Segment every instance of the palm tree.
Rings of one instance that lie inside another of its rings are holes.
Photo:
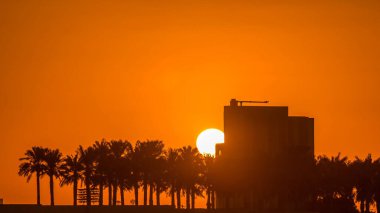
[[[98,141],[97,140],[93,146],[94,150],[96,154],[96,161],[97,161],[95,170],[96,181],[99,186],[99,205],[102,206],[103,204],[103,193],[104,185],[107,184],[107,178],[109,183],[109,179],[111,179],[110,174],[111,173],[110,168],[110,163],[109,154],[110,156],[109,144],[104,138],[101,142]],[[112,196],[112,186],[113,185],[109,184],[108,188],[109,192],[109,205],[111,204]]]
[[[376,159],[378,160],[374,161],[374,170],[375,168],[374,181],[374,199],[376,202],[377,213],[378,212],[380,212],[380,159]]]
[[[164,156],[164,145],[162,141],[155,140],[153,141],[148,141],[150,140],[143,142],[137,141],[136,144],[135,148],[136,158],[137,161],[141,162],[141,172],[143,181],[144,199],[144,206],[148,205],[147,204],[147,193],[148,185],[150,186],[149,199],[149,205],[153,205],[153,192],[154,188],[153,177],[152,178],[154,166],[153,168],[153,166],[157,160]]]
[[[374,195],[374,179],[376,171],[372,158],[369,153],[368,156],[363,160],[357,157],[356,158],[351,167],[353,172],[354,182],[356,190],[356,197],[358,201],[359,199],[360,205],[360,209],[361,213],[370,213],[370,205],[373,201]]]
[[[61,181],[60,186],[73,184],[73,205],[77,207],[77,196],[78,182],[79,180],[83,181],[83,168],[81,164],[81,162],[79,162],[78,153],[74,156],[69,155],[64,158],[60,170]]]
[[[160,206],[160,194],[165,191],[167,190],[167,186],[168,186],[167,182],[167,178],[164,178],[167,176],[166,163],[165,158],[162,156],[157,159],[154,162],[152,173],[152,181],[153,181],[156,192],[156,205],[159,206]]]
[[[62,160],[62,153],[57,149],[48,149],[44,157],[44,161],[46,165],[46,168],[44,172],[45,173],[49,176],[50,194],[51,206],[54,206],[54,177],[58,178],[60,174],[60,168]]]
[[[190,146],[186,146],[180,149],[180,155],[182,159],[181,162],[181,178],[183,178],[185,188],[186,198],[186,208],[190,210],[190,196],[192,203],[192,208],[196,207],[195,206],[195,195],[199,195],[202,193],[198,192],[201,190],[199,186],[203,164],[203,156],[199,153],[198,149]]]
[[[349,162],[347,157],[341,157],[340,153],[336,156],[330,158],[326,156],[319,156],[316,163],[316,175],[317,173],[316,182],[316,200],[320,202],[321,206],[329,211],[337,210],[347,212],[354,211],[355,209],[352,192],[353,192],[353,184],[351,178],[352,176],[350,172]]]
[[[133,149],[131,144],[127,141],[123,141],[119,140],[120,141],[112,141],[109,143],[109,147],[112,165],[110,165],[114,172],[113,187],[113,205],[116,205],[117,197],[117,189],[119,185],[122,201],[122,205],[124,205],[124,191],[125,187],[124,183],[124,179],[128,174],[126,173],[130,172],[129,168],[128,171],[123,171],[123,169],[126,169],[125,165],[128,164],[129,159]]]
[[[139,149],[136,149],[136,146],[132,151],[130,158],[130,162],[131,175],[128,181],[129,181],[129,186],[130,184],[132,188],[133,186],[134,194],[134,205],[137,206],[139,205],[139,201],[138,197],[139,194],[140,184],[142,177],[142,167],[140,159],[141,153],[139,153]]]
[[[146,148],[144,142],[137,141],[135,147],[133,156],[134,160],[133,158],[134,165],[137,162],[139,162],[138,169],[139,169],[138,173],[140,173],[142,181],[143,189],[143,205],[146,206],[147,204],[147,188],[148,180],[146,169],[147,171],[146,165],[147,167],[145,160],[146,159],[145,156],[146,154],[144,153]],[[136,187],[135,189],[135,197],[136,195]],[[135,172],[134,172],[135,174],[137,173]]]
[[[178,149],[175,149],[169,148],[167,152],[166,153],[166,164],[167,178],[169,183],[169,187],[171,199],[171,206],[175,208],[175,193],[177,189],[177,185],[179,184],[179,168],[178,164],[179,160],[179,153]],[[180,206],[177,207],[180,208]]]
[[[214,188],[213,184],[214,180],[213,181],[214,175],[214,162],[215,158],[211,155],[205,155],[204,158],[205,167],[204,168],[204,184],[206,189],[207,199],[207,209],[213,209],[215,206],[214,195],[213,197],[214,192]]]
[[[23,162],[19,165],[19,168],[18,175],[22,176],[27,177],[27,182],[29,182],[34,172],[36,174],[37,188],[37,205],[41,205],[40,200],[40,179],[43,175],[43,171],[45,170],[45,165],[43,164],[43,160],[45,155],[47,151],[47,149],[42,147],[36,146],[35,146],[31,149],[26,151],[25,153],[25,157],[18,159]]]
[[[92,178],[95,170],[96,164],[95,165],[96,159],[96,153],[94,148],[93,147],[89,147],[85,149],[81,146],[79,146],[78,151],[79,156],[79,160],[81,163],[82,168],[83,166],[83,171],[84,181],[86,189],[86,204],[87,206],[91,206],[91,201],[92,203],[91,196],[91,188]]]
[[[125,203],[124,200],[124,191],[126,190],[130,190],[133,186],[132,182],[131,184],[132,170],[131,161],[130,156],[131,158],[129,151],[128,154],[120,159],[119,163],[118,176],[118,184],[120,191],[120,198],[121,204],[123,207]]]

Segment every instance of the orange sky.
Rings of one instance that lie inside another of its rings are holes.
[[[66,154],[73,153],[79,144],[86,146],[101,138],[112,139],[127,139],[134,143],[137,139],[163,139],[167,146],[178,147],[189,144],[194,145],[197,134],[204,129],[211,127],[223,129],[223,107],[233,97],[244,99],[269,99],[272,105],[289,105],[291,115],[303,115],[315,117],[315,140],[316,154],[324,153],[330,155],[340,152],[351,157],[358,155],[363,157],[370,152],[380,157],[380,12],[380,1],[338,0],[306,1],[239,1],[210,0],[156,1],[57,1],[41,0],[37,1],[1,1],[0,7],[0,195],[6,203],[35,203],[35,183],[27,184],[24,178],[17,176],[18,160],[29,147],[37,145],[59,148]],[[71,203],[71,188],[56,189],[56,204]],[[42,202],[48,204],[48,183],[46,177],[43,181]]]

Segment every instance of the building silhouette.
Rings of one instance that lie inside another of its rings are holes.
[[[225,143],[216,145],[216,160],[215,173],[216,204],[216,208],[242,208],[260,211],[265,210],[308,210],[311,202],[311,194],[314,153],[314,118],[288,116],[288,107],[278,106],[243,106],[243,102],[232,99],[229,106],[224,106],[224,123]]]

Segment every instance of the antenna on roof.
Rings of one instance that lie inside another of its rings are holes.
[[[261,103],[259,104],[269,103],[269,101],[244,101],[235,99],[231,99],[230,104],[230,106],[243,106],[243,103]]]

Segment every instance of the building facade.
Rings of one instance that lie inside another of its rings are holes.
[[[314,157],[314,119],[306,117],[296,117],[288,115],[288,107],[276,106],[246,106],[238,105],[237,101],[233,99],[230,106],[224,106],[224,126],[225,140],[224,144],[218,144],[216,148],[216,180],[215,184],[217,208],[240,208],[256,210],[307,210],[311,196],[310,191]]]

